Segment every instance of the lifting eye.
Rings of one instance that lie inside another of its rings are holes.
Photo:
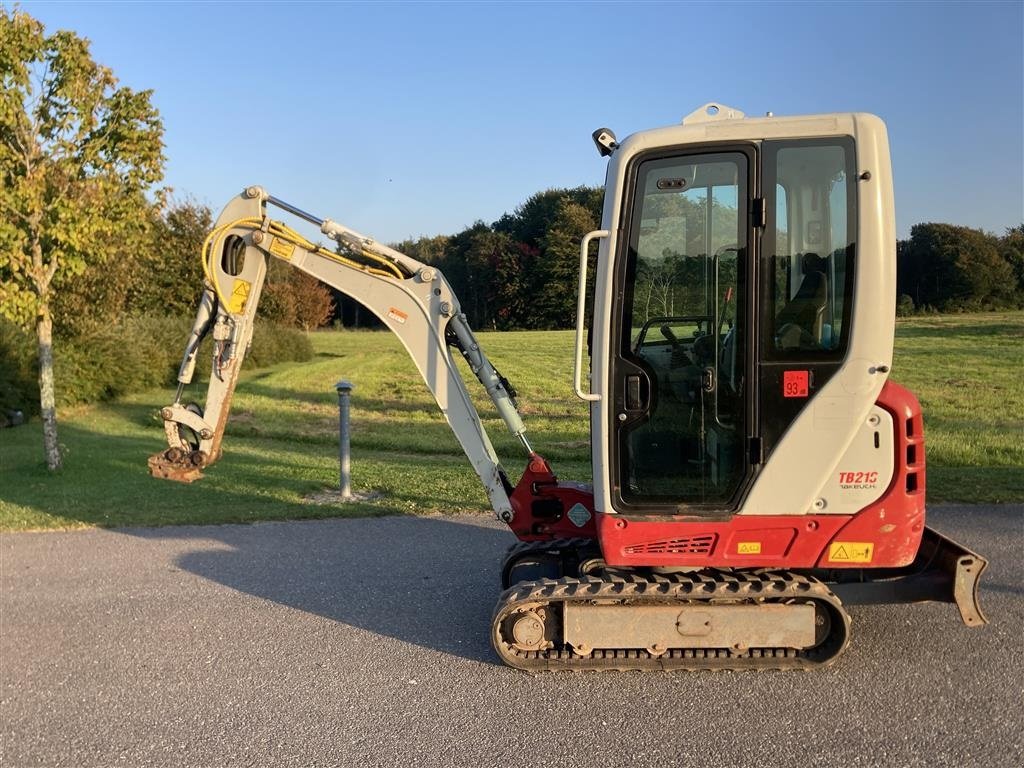
[[[238,276],[243,270],[245,258],[245,241],[240,237],[233,235],[228,237],[222,250],[221,265],[223,271],[232,276]]]

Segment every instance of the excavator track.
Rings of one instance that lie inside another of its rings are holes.
[[[644,575],[630,572],[524,582],[507,589],[500,598],[492,620],[492,642],[503,663],[526,671],[571,670],[609,670],[806,669],[828,665],[847,647],[850,621],[839,600],[825,584],[811,577],[783,571],[703,571],[687,573]]]

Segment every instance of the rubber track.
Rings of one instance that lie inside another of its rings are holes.
[[[784,571],[704,571],[691,573],[646,576],[638,574],[574,578],[520,583],[505,591],[500,597],[492,619],[492,644],[504,663],[526,671],[571,670],[729,670],[806,669],[828,665],[845,649],[849,638],[849,617],[838,599],[825,584],[811,577]],[[558,638],[550,650],[524,651],[514,648],[503,636],[502,622],[520,607],[552,606],[570,601],[581,602],[667,604],[787,602],[812,600],[826,606],[831,618],[830,633],[814,648],[803,650],[791,648],[755,648],[738,651],[731,649],[671,649],[659,656],[637,648],[594,651],[583,656],[560,642],[560,611],[548,611],[559,616]]]

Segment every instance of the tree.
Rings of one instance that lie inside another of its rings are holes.
[[[532,300],[528,290],[528,277],[532,274],[539,251],[521,243],[515,243],[505,233],[493,232],[489,244],[490,286],[488,290],[488,303],[492,310],[491,327],[502,331],[526,326],[532,313]]]
[[[149,91],[136,92],[118,85],[111,71],[93,62],[87,41],[66,30],[47,36],[41,24],[24,12],[0,9],[0,276],[0,315],[27,325],[34,322],[38,346],[40,401],[47,466],[52,470],[61,467],[54,392],[52,303],[54,291],[81,275],[90,264],[103,263],[115,255],[120,245],[138,237],[146,229],[149,206],[140,205],[145,191],[162,178],[162,127]]]
[[[502,216],[492,227],[496,231],[510,235],[513,239],[532,247],[538,247],[550,228],[559,216],[562,205],[566,199],[588,210],[594,220],[600,222],[603,202],[603,190],[598,187],[580,186],[572,189],[556,188],[536,193],[516,208],[515,213]]]
[[[503,282],[511,276],[505,274],[508,251],[513,247],[507,234],[496,232],[481,221],[477,222],[450,238],[446,254],[440,263],[441,268],[459,299],[462,311],[467,315],[470,325],[477,328],[497,327],[498,312],[508,300],[507,286]]]
[[[946,224],[928,223],[912,226],[910,242],[898,251],[901,262],[898,270],[901,281],[898,292],[909,294],[918,308],[929,306],[942,311],[957,311],[1004,307],[1012,303],[1017,283],[1011,265],[999,252],[999,242],[995,237],[974,229]]]
[[[335,307],[331,291],[316,278],[275,259],[270,259],[268,265],[267,278],[260,301],[258,316],[282,325],[300,328],[307,332],[322,327],[333,316]]]
[[[445,235],[438,235],[434,236],[424,236],[414,241],[410,239],[392,245],[396,250],[420,261],[436,265],[443,260],[448,249],[451,238]]]
[[[333,315],[335,307],[331,293],[327,287],[314,277],[298,270],[293,270],[290,279],[291,288],[295,301],[296,325],[306,332],[320,328],[328,322]]]
[[[148,283],[148,269],[140,268],[140,257],[144,258],[151,250],[149,234],[141,230],[131,234],[130,239],[117,243],[115,251],[105,260],[89,260],[80,274],[59,269],[51,285],[50,307],[53,324],[53,335],[59,345],[62,341],[79,337],[118,322],[135,307],[135,297]],[[139,206],[148,207],[148,202],[141,198]]]
[[[1013,227],[1007,228],[1004,236],[1000,240],[1000,248],[1001,254],[1013,270],[1017,284],[1016,306],[1024,306],[1024,223]]]
[[[130,308],[135,312],[190,316],[195,312],[203,280],[201,247],[213,227],[213,214],[209,207],[190,199],[171,201],[159,209],[154,209],[150,240],[143,253],[145,279],[137,282],[130,300]]]
[[[258,307],[258,316],[278,324],[293,327],[297,326],[298,320],[295,295],[290,280],[292,268],[276,259],[268,259],[266,278],[261,295]]]
[[[597,224],[592,210],[566,197],[559,204],[555,217],[541,239],[541,254],[536,272],[537,279],[533,289],[535,322],[532,327],[558,329],[571,328],[575,325],[576,302],[580,257],[580,243],[586,233],[595,229]],[[595,272],[592,262],[588,274],[587,298],[592,297]]]

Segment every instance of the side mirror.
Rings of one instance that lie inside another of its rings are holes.
[[[592,137],[599,153],[602,157],[606,157],[612,154],[619,146],[614,133],[609,128],[600,128],[592,133]]]

